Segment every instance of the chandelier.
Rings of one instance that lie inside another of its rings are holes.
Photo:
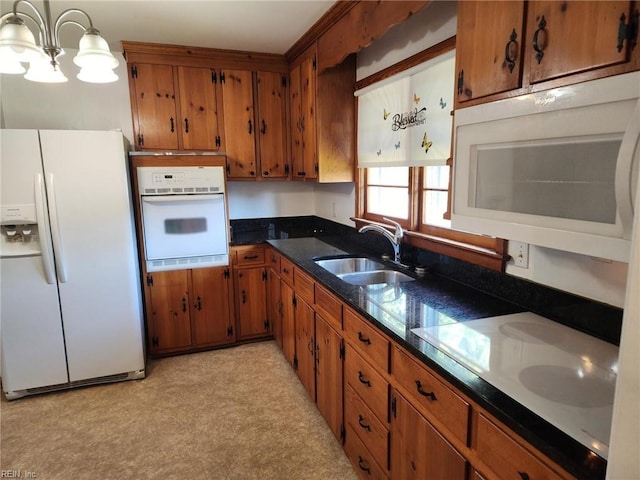
[[[43,0],[44,15],[28,0],[15,0],[12,11],[0,17],[0,73],[15,74],[23,74],[26,79],[38,82],[57,83],[64,82],[68,80],[60,68],[58,58],[65,53],[60,44],[59,32],[62,26],[73,25],[82,29],[84,33],[79,42],[79,50],[73,61],[80,69],[77,78],[85,82],[98,83],[107,83],[116,81],[118,77],[113,70],[120,64],[110,51],[106,41],[95,27],[89,15],[81,9],[73,8],[64,11],[52,22],[49,0]],[[36,25],[39,38],[39,45],[37,44],[33,33],[27,26],[25,20]],[[76,19],[83,15],[89,23],[86,27]],[[17,10],[22,5],[30,8],[29,14]],[[28,70],[23,66],[26,62],[29,66]]]

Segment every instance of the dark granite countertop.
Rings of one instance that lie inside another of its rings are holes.
[[[477,375],[411,332],[412,328],[432,326],[451,319],[462,321],[521,312],[523,308],[517,305],[441,276],[429,274],[417,281],[379,288],[365,288],[345,283],[315,263],[314,257],[361,253],[361,249],[344,238],[324,236],[320,238],[269,239],[268,243],[275,247],[286,257],[313,276],[346,304],[363,316],[415,356],[420,361],[435,371],[479,405],[484,408],[539,450],[581,480],[604,479],[606,468],[605,460]]]

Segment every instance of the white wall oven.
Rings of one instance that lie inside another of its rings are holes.
[[[633,204],[637,189],[640,152],[640,72],[634,72],[457,110],[455,114],[455,152],[452,226],[457,229],[521,241],[546,247],[625,262],[629,261],[631,231],[634,213]]]
[[[145,260],[147,272],[228,265],[229,260],[227,208],[226,203],[224,169],[220,166],[142,166],[137,168],[138,191]]]

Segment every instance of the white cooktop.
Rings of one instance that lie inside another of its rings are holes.
[[[410,330],[439,349],[526,407],[606,459],[608,451],[615,385],[617,374],[618,347],[530,312],[520,313]]]

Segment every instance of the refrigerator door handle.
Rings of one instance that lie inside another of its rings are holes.
[[[47,206],[46,208],[44,183],[42,174],[38,173],[35,177],[35,183],[34,187],[36,204],[36,217],[40,239],[42,261],[46,280],[48,284],[54,284],[56,281],[53,260],[53,255],[50,247],[51,243],[50,232],[46,216]]]
[[[59,226],[58,219],[54,182],[54,178],[53,174],[49,174],[47,178],[47,188],[49,195],[49,212],[51,224],[52,240],[55,253],[56,253],[54,257],[58,275],[58,279],[60,283],[66,283],[68,278],[62,243],[62,238]]]

